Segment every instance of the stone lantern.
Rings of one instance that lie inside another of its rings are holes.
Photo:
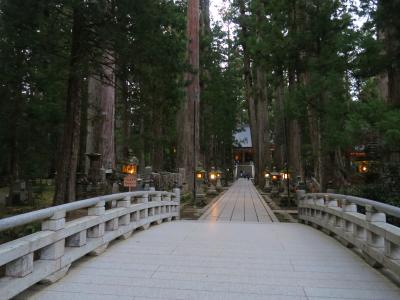
[[[204,199],[205,197],[204,189],[203,188],[203,184],[205,179],[206,171],[200,167],[197,167],[195,176],[196,180],[196,199]]]
[[[210,172],[209,173],[209,187],[207,193],[209,195],[217,195],[218,193],[216,189],[217,179],[217,173],[214,167],[212,167]]]
[[[216,175],[217,179],[216,180],[216,188],[218,192],[221,192],[223,189],[221,182],[222,174],[224,173],[218,169],[217,168]]]
[[[268,193],[272,192],[271,191],[271,174],[267,169],[264,174],[265,183],[264,187],[264,191]]]

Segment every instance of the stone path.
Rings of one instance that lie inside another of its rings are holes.
[[[138,231],[126,241],[117,241],[98,257],[86,257],[73,265],[67,275],[57,283],[47,286],[36,285],[17,299],[69,300],[86,299],[90,300],[119,299],[220,299],[233,300],[238,299],[251,300],[272,299],[289,300],[380,299],[385,300],[400,299],[400,290],[394,284],[350,250],[344,247],[334,239],[311,227],[302,224],[274,223],[261,218],[260,210],[254,209],[255,213],[246,213],[247,203],[243,203],[241,194],[247,188],[254,207],[257,198],[250,182],[238,181],[224,196],[214,210],[219,211],[203,221],[176,221],[150,227],[147,231]],[[243,214],[235,213],[238,202],[242,207]],[[221,219],[225,211],[229,212],[226,220]],[[243,222],[251,219],[255,222]]]
[[[273,221],[278,222],[271,209],[267,206],[258,192],[250,180],[244,179],[239,179],[231,186],[227,192],[200,217],[200,220],[232,222],[252,222],[269,223]]]

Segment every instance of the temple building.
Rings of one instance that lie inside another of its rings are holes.
[[[235,177],[239,177],[240,173],[247,174],[254,178],[254,173],[253,156],[254,156],[251,137],[251,133],[249,125],[243,125],[239,127],[234,135],[234,142],[233,157],[235,164]]]

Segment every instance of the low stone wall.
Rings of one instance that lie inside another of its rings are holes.
[[[173,193],[157,191],[145,191],[116,194],[93,198],[36,211],[0,220],[0,231],[38,221],[42,222],[42,230],[38,232],[4,244],[0,245],[0,266],[5,266],[5,275],[0,278],[0,299],[7,299],[11,298],[40,281],[53,282],[65,275],[72,263],[87,254],[98,255],[107,249],[109,243],[118,238],[126,239],[138,228],[146,229],[153,223],[159,224],[163,221],[168,221],[179,218],[180,190],[175,188]],[[67,213],[87,208],[87,214],[69,221],[65,218]]]
[[[375,267],[384,267],[400,276],[400,228],[386,222],[386,214],[400,219],[400,208],[367,199],[344,195],[334,194],[305,194],[301,192],[298,195],[298,217],[301,222],[311,225],[321,230],[330,235],[334,236],[345,245],[349,247],[355,247],[361,252],[363,256],[369,264]],[[365,211],[365,213],[358,212]]]

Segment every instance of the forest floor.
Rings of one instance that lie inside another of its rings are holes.
[[[5,206],[6,197],[8,194],[8,192],[9,188],[7,187],[4,187],[0,188],[0,206],[1,208]]]
[[[258,189],[259,193],[261,194],[265,201],[270,207],[280,222],[291,223],[297,223],[297,207],[293,199],[291,204],[287,204],[282,202],[280,197],[273,197],[268,193],[266,193],[259,188]]]
[[[31,201],[21,204],[5,207],[5,200],[8,195],[8,191],[9,191],[8,187],[0,188],[0,218],[7,217],[40,209],[48,207],[52,205],[54,193],[54,189],[55,189],[53,185],[43,185],[36,191],[32,193],[32,197]]]
[[[182,197],[181,204],[181,219],[186,220],[196,220],[213,204],[224,194],[227,189],[224,189],[220,194],[213,196],[207,196],[203,200],[199,201],[196,202],[196,206],[194,206],[194,204],[191,198],[187,197]]]

